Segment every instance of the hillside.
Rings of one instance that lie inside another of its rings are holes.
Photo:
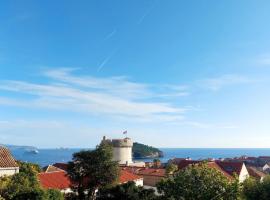
[[[133,148],[132,150],[134,159],[135,158],[154,158],[163,157],[163,152],[161,151],[157,148],[150,146],[135,142],[133,144]]]

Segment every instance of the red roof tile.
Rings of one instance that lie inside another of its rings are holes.
[[[217,170],[223,174],[225,176],[230,179],[233,179],[233,176],[232,176],[227,172],[220,167],[216,162],[209,162],[207,163],[208,167],[213,168]]]
[[[262,172],[257,170],[257,169],[253,167],[247,166],[247,169],[250,176],[257,179],[260,179],[266,176],[266,174]]]
[[[217,164],[225,171],[232,176],[233,176],[234,172],[235,173],[239,176],[241,172],[243,166],[243,162],[234,162],[220,161],[216,161]]]
[[[166,175],[166,171],[165,169],[161,169],[147,168],[143,168],[145,169],[141,169],[137,171],[138,176],[139,175],[141,175],[144,176],[142,175],[152,176],[165,177]]]
[[[264,159],[270,159],[270,156],[260,156],[257,158]]]
[[[170,162],[177,165],[177,164],[183,160],[191,160],[188,158],[176,158],[169,160]]]
[[[43,171],[47,173],[50,172],[61,171],[65,171],[61,169],[52,165],[49,165],[45,167],[44,166]]]
[[[63,170],[66,171],[67,171],[67,168],[68,164],[66,163],[56,163],[54,164],[53,165],[53,166]]]
[[[42,187],[46,189],[57,189],[61,190],[70,188],[71,186],[71,182],[66,172],[62,171],[57,171],[59,172],[41,173],[39,173],[38,176],[38,178]]]
[[[225,176],[230,179],[234,178],[229,174],[229,173],[219,166],[216,162],[210,161],[211,162],[206,162],[206,165],[211,168],[215,169],[220,172]],[[178,167],[180,170],[185,168],[191,165],[196,165],[200,163],[202,163],[202,161],[192,160],[182,160],[178,163]]]
[[[128,182],[130,181],[134,181],[142,178],[142,177],[132,173],[127,170],[120,169],[122,170],[120,172],[119,183],[122,183],[120,184]]]
[[[55,171],[53,172],[47,172],[40,173],[38,174],[38,178],[42,187],[46,189],[59,189],[59,190],[71,188],[72,182],[65,171]],[[119,182],[120,184],[125,183],[129,181],[134,181],[142,178],[141,176],[134,174],[126,170],[121,169],[120,173]]]
[[[178,162],[178,169],[183,169],[190,165],[195,164],[197,164],[203,161],[199,161],[195,160],[197,161],[193,160],[182,160]]]
[[[0,149],[0,168],[10,168],[19,167],[18,165],[12,156],[10,152],[7,148],[1,146]]]

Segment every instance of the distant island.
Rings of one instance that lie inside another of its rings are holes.
[[[163,157],[164,155],[162,151],[157,148],[150,146],[135,142],[134,141],[132,151],[134,159],[135,158],[156,158]]]
[[[38,150],[38,148],[33,146],[19,145],[2,144],[1,144],[0,145],[1,146],[7,147],[7,148],[12,151],[16,150],[29,151],[34,151]]]

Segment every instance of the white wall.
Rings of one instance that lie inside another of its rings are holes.
[[[145,162],[134,162],[132,163],[131,163],[127,166],[138,167],[145,167]]]
[[[132,148],[130,147],[113,147],[113,159],[114,161],[118,161],[120,163],[118,164],[123,164],[132,163]]]
[[[0,177],[5,176],[10,176],[15,174],[19,172],[19,167],[15,168],[0,168]]]
[[[249,174],[247,169],[245,165],[246,164],[243,164],[242,169],[239,176],[239,182],[241,183],[250,176],[249,175]]]
[[[143,186],[143,178],[139,179],[138,179],[134,181],[136,185],[137,186]]]

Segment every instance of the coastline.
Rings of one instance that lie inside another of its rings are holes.
[[[160,157],[161,162],[166,162],[170,159],[175,158],[186,158],[188,157],[192,159],[201,159],[214,158],[214,159],[231,157],[231,158],[244,155],[251,156],[270,156],[270,148],[158,148],[164,153],[164,157]],[[72,154],[81,150],[85,149],[87,148],[80,148],[72,149],[74,148],[66,149],[59,149],[39,149],[39,154],[27,154],[20,150],[10,150],[15,158],[15,159],[24,161],[31,162],[44,166],[58,162],[69,162],[72,158]],[[155,158],[142,158],[140,159],[136,158],[135,161],[151,161]]]

